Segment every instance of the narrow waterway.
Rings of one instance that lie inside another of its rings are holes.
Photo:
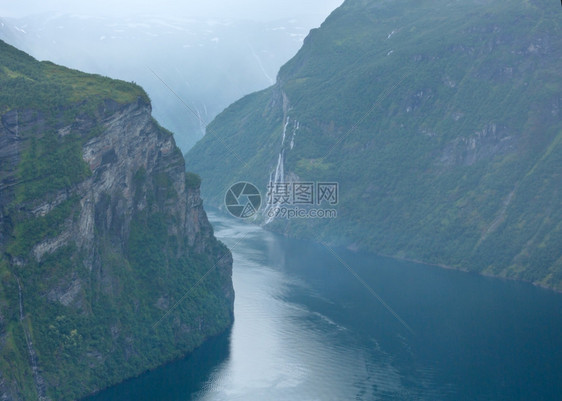
[[[165,401],[282,400],[557,400],[562,390],[562,295],[521,283],[495,279],[338,249],[332,251],[320,245],[287,239],[218,214],[210,214],[217,236],[231,248],[234,256],[235,324],[230,332],[210,342],[189,357],[109,389],[88,400],[161,400]]]

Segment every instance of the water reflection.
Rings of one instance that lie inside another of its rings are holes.
[[[110,388],[96,395],[84,399],[83,401],[144,401],[167,400],[186,401],[195,399],[195,389],[200,389],[206,386],[209,378],[215,370],[220,370],[229,358],[230,352],[231,330],[228,331],[210,340],[186,358],[171,363]]]
[[[113,400],[211,401],[234,400],[451,400],[557,400],[562,390],[562,296],[521,283],[509,282],[343,250],[335,251],[414,330],[409,332],[324,246],[286,239],[238,221],[211,214],[216,235],[232,249],[234,257],[235,321],[231,333],[209,343],[188,358],[108,390],[90,401]]]

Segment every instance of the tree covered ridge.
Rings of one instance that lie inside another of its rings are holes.
[[[278,221],[269,226],[290,235],[326,241],[338,245],[356,247],[385,254],[499,276],[520,279],[562,290],[562,170],[562,28],[559,5],[546,1],[517,1],[500,3],[487,1],[370,1],[348,0],[326,20],[319,29],[311,31],[297,55],[280,69],[276,86],[246,97],[229,107],[210,124],[206,135],[186,156],[187,167],[203,176],[203,196],[220,206],[226,183],[243,179],[258,183],[264,191],[281,149],[281,135],[287,118],[300,122],[292,150],[285,146],[285,176],[304,181],[339,181],[341,195],[337,221]]]

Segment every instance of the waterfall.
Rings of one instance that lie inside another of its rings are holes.
[[[282,136],[282,142],[281,147],[283,148],[285,141],[287,128],[289,124],[291,118],[287,117],[286,122],[284,125]]]
[[[270,211],[275,209],[276,205],[271,202],[272,191],[274,190],[276,184],[285,183],[285,170],[284,166],[285,154],[285,142],[287,138],[287,131],[289,128],[291,121],[290,117],[288,115],[283,126],[281,146],[278,156],[276,167],[271,173],[270,171],[268,186],[268,196],[266,208],[265,208],[263,213],[265,217],[265,224],[269,224],[275,218],[269,215]],[[299,122],[295,120],[293,122],[289,147],[289,150],[292,150],[294,146],[294,141],[296,133],[300,126]]]
[[[19,302],[20,320],[21,321],[25,320],[24,319],[23,307],[23,303],[22,290],[19,278],[16,278],[18,285]]]
[[[206,123],[202,116],[200,111],[199,108],[196,108],[196,112],[198,121],[199,123],[200,129],[203,134],[204,135],[206,131]],[[206,108],[204,104],[205,114],[206,112]]]
[[[284,182],[284,149],[282,149],[278,156],[278,160],[277,165],[275,171],[273,183],[280,183]]]
[[[261,71],[269,82],[270,85],[274,85],[275,81],[267,72],[264,67],[260,57],[258,55],[255,51],[251,45],[249,45],[251,51],[253,56],[255,59]]]
[[[46,385],[44,380],[40,374],[38,365],[37,360],[37,355],[33,347],[33,343],[29,332],[24,321],[25,316],[24,314],[22,289],[21,284],[19,278],[16,277],[17,283],[18,284],[19,300],[20,323],[23,330],[31,365],[34,380],[36,389],[38,396],[39,401],[46,401],[50,399],[46,395]]]
[[[300,123],[297,121],[295,121],[292,134],[290,145],[290,149],[292,150],[294,146],[294,142],[296,134],[300,126]]]

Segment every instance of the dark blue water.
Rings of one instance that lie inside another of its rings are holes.
[[[109,389],[87,400],[163,400],[167,401],[270,400],[562,400],[562,295],[521,283],[506,281],[337,249],[331,251],[321,245],[287,239],[217,215],[211,215],[218,236],[232,249],[234,257],[235,323],[230,332],[208,343],[189,357]]]

